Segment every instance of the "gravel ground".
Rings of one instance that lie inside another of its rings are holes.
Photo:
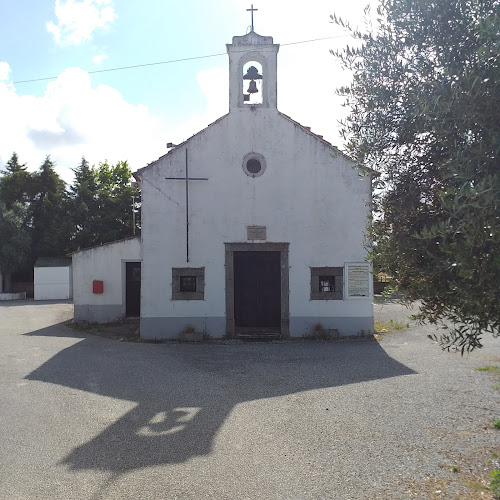
[[[425,337],[431,328],[412,324],[401,332],[384,334],[380,341],[211,344],[150,344],[119,342],[70,329],[63,323],[72,316],[72,304],[19,302],[0,305],[0,496],[1,500],[35,499],[342,499],[478,499],[493,498],[482,489],[487,482],[493,451],[500,451],[500,433],[491,426],[499,417],[499,375],[474,368],[500,364],[500,341],[487,338],[484,349],[465,356],[443,352]],[[375,305],[376,317],[383,322],[408,322],[409,312],[398,304]]]

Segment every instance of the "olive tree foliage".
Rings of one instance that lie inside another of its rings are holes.
[[[370,253],[376,270],[384,270],[394,277],[396,287],[408,301],[421,300],[418,318],[447,328],[439,339],[443,347],[470,351],[483,345],[481,340],[485,333],[499,334],[500,318],[500,0],[382,0],[373,26],[362,32],[351,29],[347,23],[333,16],[334,22],[349,29],[356,40],[354,47],[333,53],[353,75],[352,83],[338,90],[351,112],[342,125],[346,151],[359,165],[376,171],[380,175],[374,178],[373,218],[370,230],[371,244]]]

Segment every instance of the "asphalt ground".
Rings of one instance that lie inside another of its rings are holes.
[[[381,321],[411,324],[400,332],[384,334],[380,341],[294,342],[207,344],[152,344],[119,342],[73,330],[64,324],[72,315],[71,303],[1,302],[0,307],[0,499],[321,499],[492,498],[485,489],[491,469],[492,452],[500,451],[500,432],[491,425],[499,418],[500,374],[475,369],[489,365],[500,365],[500,339],[485,338],[485,348],[470,355],[443,352],[425,336],[434,329],[409,322],[409,311],[398,304],[375,305],[375,315]]]

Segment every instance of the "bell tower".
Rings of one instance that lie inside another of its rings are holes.
[[[234,36],[231,44],[226,45],[229,58],[229,110],[249,108],[277,108],[277,55],[279,48],[279,44],[273,44],[273,37],[261,36],[254,32],[252,22],[252,30],[244,36]]]

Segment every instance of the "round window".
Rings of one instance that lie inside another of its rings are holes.
[[[250,173],[255,174],[259,173],[261,170],[261,163],[256,159],[249,159],[247,163],[247,169]]]
[[[264,172],[266,168],[266,164],[265,160],[263,156],[257,153],[250,153],[244,157],[243,164],[243,169],[246,174],[251,177],[256,177],[261,176]]]

